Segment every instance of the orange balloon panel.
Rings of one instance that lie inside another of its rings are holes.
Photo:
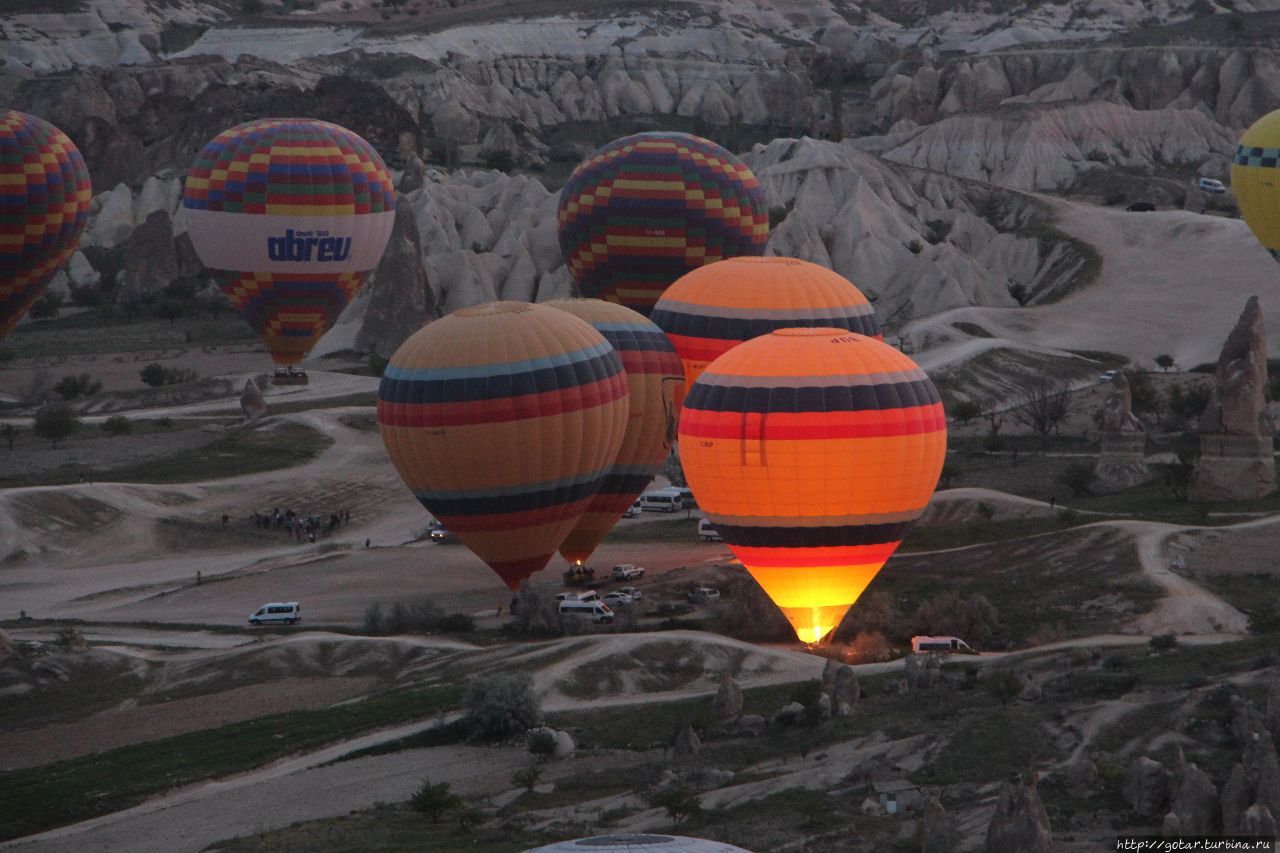
[[[378,416],[383,441],[400,475],[425,507],[515,590],[530,574],[544,568],[607,477],[621,445],[628,418],[629,393],[620,358],[607,341],[587,323],[562,311],[526,303],[498,302],[461,310],[427,325],[406,340],[389,361],[379,391]]]
[[[686,273],[666,290],[652,312],[651,319],[666,332],[682,359],[688,388],[711,361],[741,343],[782,328],[807,327],[838,328],[882,339],[882,334],[872,306],[856,285],[834,271],[802,259],[771,257],[738,257],[706,265]]]
[[[712,362],[690,389],[680,419],[679,433],[684,471],[699,503],[734,552],[807,643],[817,643],[832,630],[885,563],[929,501],[941,471],[946,449],[945,416],[937,392],[925,373],[910,358],[878,340],[837,328],[782,329],[739,345]]]
[[[682,390],[684,382],[680,360],[662,330],[637,312],[618,304],[596,299],[554,300],[544,304],[570,313],[589,323],[608,340],[622,359],[630,392],[630,416],[620,449],[606,480],[560,548],[560,553],[571,562],[580,563],[586,560],[658,472],[673,443],[676,424],[675,398]]]

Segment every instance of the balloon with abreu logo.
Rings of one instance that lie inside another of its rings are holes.
[[[585,321],[554,308],[518,302],[496,302],[463,309],[430,323],[408,338],[391,357],[380,384],[377,411],[382,439],[399,474],[421,503],[515,591],[527,576],[544,568],[608,477],[626,431],[630,393],[620,357],[604,337]]]
[[[647,132],[621,138],[599,149],[576,168],[561,193],[558,212],[560,247],[579,295],[619,303],[648,317],[657,299],[672,282],[691,269],[729,257],[764,254],[769,228],[766,198],[758,179],[740,159],[712,141],[688,134],[671,132]]]
[[[0,339],[4,339],[75,251],[88,218],[92,192],[89,174],[80,151],[60,129],[35,116],[14,110],[0,109]]]
[[[684,384],[680,359],[662,330],[639,314],[623,306],[596,299],[555,300],[544,304],[569,313],[589,323],[611,344],[622,360],[630,392],[630,413],[622,443],[604,482],[559,550],[566,560],[580,565],[587,559],[659,471],[674,442],[677,416],[676,403]]]
[[[829,634],[879,571],[930,500],[940,474],[946,451],[945,415],[936,390],[925,373],[910,358],[878,340],[838,328],[782,329],[736,346],[710,364],[688,392],[680,419],[679,436],[684,471],[699,503],[736,556],[786,616],[803,642],[814,645]]]
[[[298,364],[332,325],[382,257],[394,223],[396,195],[391,176],[377,151],[360,136],[338,125],[312,119],[274,118],[242,123],[219,134],[199,153],[186,178],[183,199],[189,234],[200,259],[211,272],[232,305],[259,334],[278,365]]]
[[[692,386],[707,364],[739,344],[781,328],[804,327],[834,327],[881,339],[882,335],[873,307],[863,293],[850,280],[820,265],[793,257],[736,257],[695,269],[673,283],[657,303],[650,318],[667,334],[682,359],[688,388]]]

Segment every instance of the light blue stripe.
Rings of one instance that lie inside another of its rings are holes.
[[[580,485],[604,478],[611,469],[607,468],[562,479],[531,483],[521,483],[510,486],[485,489],[455,490],[414,490],[414,495],[420,500],[458,500],[492,498],[533,493]]]
[[[654,334],[661,334],[661,330],[651,323],[593,323],[590,324],[597,330],[603,332],[609,331],[618,332],[642,332]]]
[[[473,366],[413,368],[390,364],[385,369],[384,376],[392,380],[407,381],[443,381],[515,374],[569,365],[591,360],[611,351],[612,347],[606,340],[587,348],[540,358],[511,362],[500,362]]]

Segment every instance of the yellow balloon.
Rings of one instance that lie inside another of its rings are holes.
[[[1247,130],[1240,140],[1230,169],[1231,183],[1244,219],[1260,242],[1275,259],[1280,260],[1280,109],[1261,117]]]

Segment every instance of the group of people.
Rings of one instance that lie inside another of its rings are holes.
[[[564,572],[564,580],[567,585],[593,582],[595,578],[595,572],[594,568],[580,567],[574,566]]]
[[[302,515],[288,508],[283,512],[274,507],[270,513],[253,512],[248,519],[258,528],[265,529],[284,530],[288,536],[300,543],[307,542],[315,543],[318,534],[328,535],[345,523],[350,523],[351,515],[349,510],[334,511],[325,521],[319,514]]]

